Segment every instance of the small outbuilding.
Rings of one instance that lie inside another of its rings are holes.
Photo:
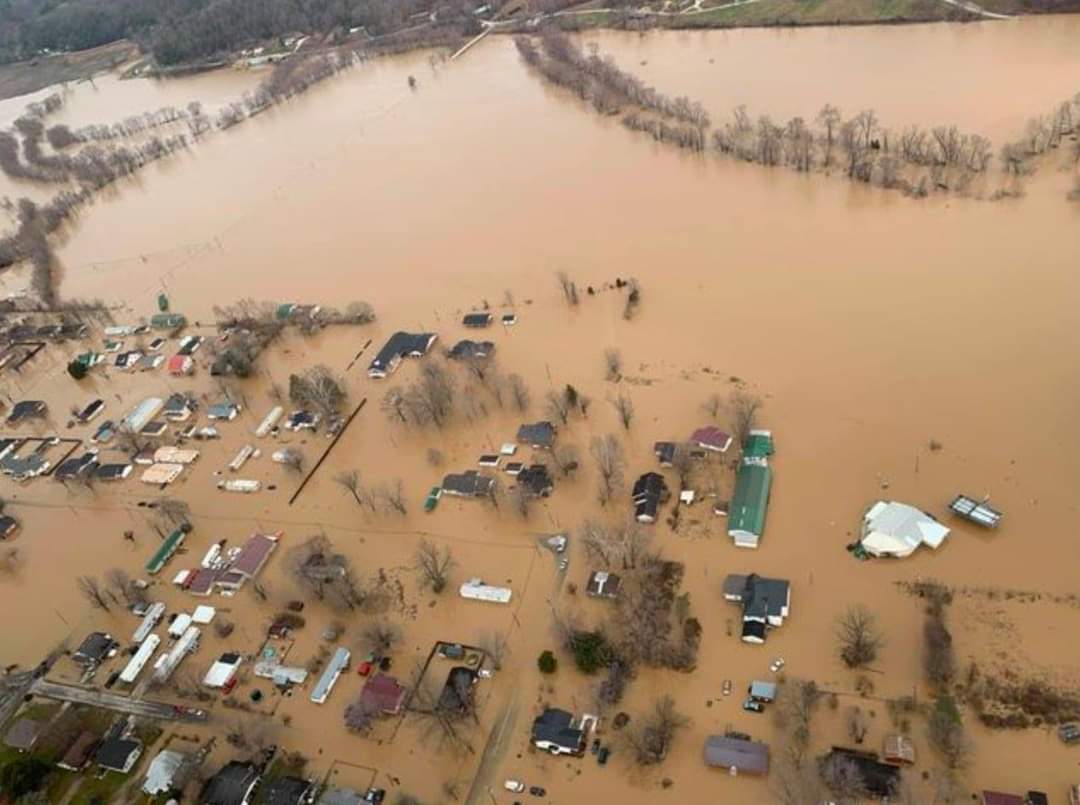
[[[597,570],[590,574],[585,591],[586,595],[598,598],[613,599],[617,598],[622,581],[618,575],[601,570]]]
[[[555,427],[550,421],[542,421],[534,423],[528,423],[520,426],[517,433],[517,442],[528,445],[535,449],[551,449],[555,441],[557,432]]]
[[[388,715],[396,715],[401,711],[407,691],[394,677],[380,673],[370,677],[366,682],[361,692],[361,702],[371,712],[380,713]]]
[[[906,558],[923,544],[935,550],[942,545],[950,530],[931,515],[907,504],[891,501],[877,501],[864,515],[862,528],[861,545],[872,557]]]
[[[712,425],[708,425],[697,429],[692,433],[689,441],[706,451],[725,453],[730,446],[732,441],[731,435]]]

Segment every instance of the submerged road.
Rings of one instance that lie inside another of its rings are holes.
[[[158,720],[173,721],[206,721],[206,711],[191,709],[171,704],[131,698],[96,689],[52,682],[40,678],[28,689],[31,694],[55,700],[87,705],[130,715]]]

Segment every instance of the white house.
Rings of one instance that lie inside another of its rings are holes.
[[[488,602],[506,604],[511,600],[512,590],[508,588],[487,585],[479,578],[472,578],[460,586],[460,595],[464,598]]]
[[[900,558],[909,556],[921,545],[925,544],[934,549],[942,545],[950,530],[928,514],[908,504],[889,501],[877,501],[865,514],[863,520],[861,544],[871,556]]]

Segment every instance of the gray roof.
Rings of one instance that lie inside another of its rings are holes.
[[[734,769],[742,773],[767,774],[769,764],[769,749],[767,744],[737,738],[715,735],[707,738],[704,748],[704,760],[708,765],[726,769]]]
[[[165,750],[158,753],[149,764],[145,781],[142,789],[145,793],[152,794],[164,793],[172,787],[179,771],[187,759],[187,754],[172,750]]]
[[[410,356],[418,357],[424,355],[435,341],[436,335],[432,333],[420,333],[414,334],[400,331],[393,334],[371,362],[368,372],[384,372],[398,359]]]
[[[448,356],[453,359],[459,360],[487,358],[491,356],[495,353],[496,348],[495,344],[489,341],[475,341],[467,339],[457,342],[449,352]]]
[[[74,661],[90,662],[97,663],[105,659],[109,653],[118,645],[109,634],[99,632],[93,632],[86,637],[73,656]]]
[[[44,724],[38,721],[26,718],[22,718],[17,721],[5,735],[4,742],[9,747],[22,751],[30,749],[36,742],[42,731]]]
[[[362,805],[363,799],[363,795],[359,792],[351,789],[343,788],[331,788],[323,792],[318,801],[318,805]]]
[[[204,786],[200,800],[201,805],[241,805],[245,800],[248,794],[260,777],[259,771],[254,764],[232,761],[216,773]]]
[[[449,474],[444,477],[441,485],[444,492],[461,496],[482,497],[488,494],[494,482],[492,478],[480,475],[477,471],[472,470],[457,474]]]
[[[527,423],[520,426],[517,435],[517,442],[539,447],[550,447],[554,442],[556,434],[556,428],[551,422],[542,421],[534,423]]]

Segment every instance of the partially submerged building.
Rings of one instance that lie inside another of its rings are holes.
[[[72,655],[72,660],[87,669],[95,668],[107,659],[115,656],[119,647],[119,643],[113,639],[111,635],[101,632],[94,632],[88,635]]]
[[[396,678],[382,673],[377,673],[367,679],[361,692],[360,698],[362,705],[368,712],[389,715],[396,715],[401,711],[408,690],[398,682]]]
[[[713,425],[708,425],[697,429],[691,434],[689,442],[707,451],[723,453],[731,446],[732,436]]]
[[[631,495],[634,508],[634,517],[638,522],[650,524],[654,522],[658,515],[660,506],[669,499],[670,494],[666,481],[661,474],[653,472],[647,472],[638,478],[633,487]]]
[[[495,603],[507,604],[511,600],[512,592],[511,588],[500,587],[484,584],[480,578],[475,577],[462,584],[459,591],[462,598]]]
[[[896,795],[900,789],[900,770],[897,766],[881,762],[875,753],[839,747],[834,747],[821,761],[822,773],[828,778],[830,769],[842,764],[857,775],[865,795],[880,799],[887,799]]]
[[[555,755],[583,755],[586,739],[585,731],[575,721],[571,712],[555,708],[547,708],[533,721],[531,733],[531,742],[537,748]]]
[[[188,761],[188,755],[174,750],[162,750],[153,758],[148,767],[146,777],[142,787],[143,793],[153,796],[164,794],[173,789],[182,787],[183,777],[183,772]]]
[[[242,661],[241,655],[235,652],[228,652],[221,655],[212,665],[203,679],[202,684],[207,687],[217,689],[229,687],[235,680]]]
[[[547,498],[554,489],[554,481],[546,465],[540,464],[534,464],[521,470],[516,476],[516,482],[526,496],[536,498]]]
[[[739,737],[715,735],[707,737],[704,747],[704,761],[709,766],[722,769],[733,776],[741,774],[767,775],[769,767],[769,748],[767,744]]]
[[[728,511],[728,532],[737,547],[757,548],[763,534],[772,479],[771,468],[767,463],[749,460],[744,458],[737,469],[735,489]]]
[[[740,638],[745,642],[761,644],[765,642],[766,634],[769,629],[781,626],[790,613],[790,583],[785,580],[766,578],[756,574],[744,575],[732,575],[726,576],[723,586],[723,594],[726,600],[740,604],[743,610],[743,623]]]
[[[491,325],[493,320],[493,316],[490,312],[469,313],[463,317],[462,324],[468,328],[485,328]]]
[[[207,781],[202,790],[199,801],[203,805],[249,805],[253,800],[253,792],[261,777],[261,772],[258,766],[252,763],[233,761],[226,765]]]
[[[282,776],[274,779],[260,788],[260,799],[263,805],[308,805],[313,802],[317,792],[317,786],[310,781],[291,776]]]
[[[860,544],[867,553],[875,557],[902,558],[909,556],[923,544],[937,550],[951,531],[931,515],[907,504],[891,501],[878,501],[864,514]]]
[[[622,582],[618,575],[601,570],[596,570],[590,574],[585,591],[586,595],[599,598],[616,599]]]
[[[478,471],[470,470],[457,474],[449,474],[444,477],[441,487],[444,493],[461,497],[482,498],[490,495],[495,482],[493,478],[480,475]]]
[[[322,675],[315,686],[310,696],[310,700],[314,703],[321,704],[325,702],[341,674],[347,669],[351,656],[350,652],[343,647],[338,647],[328,663]]]
[[[402,360],[407,357],[422,357],[428,352],[437,339],[437,335],[432,333],[421,333],[413,334],[400,331],[393,334],[369,365],[368,375],[373,378],[384,378],[395,372]]]
[[[463,361],[476,360],[486,360],[494,355],[496,348],[495,343],[488,341],[476,341],[465,339],[456,343],[447,354],[450,359]]]
[[[143,745],[141,741],[135,738],[125,737],[120,734],[109,734],[98,746],[94,756],[94,762],[103,769],[123,774],[129,773],[143,752]]]
[[[520,426],[517,433],[516,439],[518,443],[527,445],[535,449],[543,449],[550,450],[554,444],[557,432],[554,424],[548,421],[542,421],[533,423],[527,423]]]

